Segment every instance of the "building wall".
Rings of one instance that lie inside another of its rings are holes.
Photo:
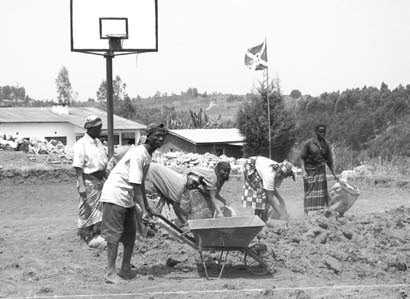
[[[85,129],[81,128],[70,123],[0,123],[0,135],[4,135],[4,134],[19,138],[40,139],[48,139],[67,140],[65,145],[72,147],[75,142],[84,135]],[[141,130],[129,131],[114,130],[115,144],[128,144],[130,137],[134,136],[136,137],[131,140],[138,143],[141,135]],[[101,135],[105,135],[103,131]]]
[[[171,149],[176,148],[186,152],[191,152],[195,153],[196,151],[196,146],[193,144],[180,138],[170,134],[167,134],[165,139],[164,144],[161,150],[166,149],[164,148]]]
[[[76,135],[82,135],[83,129],[79,128],[72,124],[68,123],[0,123],[0,135],[6,134],[14,137],[21,138],[39,138],[66,137],[67,143],[68,146],[72,146],[76,140]]]
[[[240,146],[235,146],[228,144],[219,143],[217,144],[201,144],[196,146],[196,152],[202,154],[209,152],[210,153],[218,156],[223,155],[225,155],[229,157],[239,158],[243,157],[242,147]]]

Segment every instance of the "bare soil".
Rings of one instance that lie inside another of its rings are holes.
[[[410,293],[410,234],[410,192],[409,188],[379,187],[367,184],[360,185],[361,194],[355,205],[341,218],[330,215],[317,214],[305,219],[303,215],[303,190],[302,181],[285,181],[280,191],[286,201],[292,220],[287,227],[281,225],[264,229],[258,237],[269,249],[264,259],[271,265],[272,273],[262,276],[251,273],[242,266],[242,255],[231,253],[221,279],[206,280],[199,259],[199,253],[161,230],[152,239],[137,239],[132,262],[139,273],[136,279],[116,285],[105,284],[103,278],[106,262],[106,251],[102,249],[91,249],[81,242],[76,235],[77,195],[74,181],[57,180],[52,182],[45,176],[26,183],[15,184],[5,179],[0,185],[0,297],[45,297],[62,296],[73,297],[83,295],[95,298],[123,297],[142,298],[230,298],[393,298],[405,299]],[[233,177],[224,188],[223,194],[240,214],[250,214],[249,210],[242,209],[240,199],[242,179]],[[174,267],[166,267],[166,261],[170,257],[180,262]],[[210,263],[210,271],[214,278],[218,272],[218,265]],[[207,252],[209,262],[219,257],[219,252]]]

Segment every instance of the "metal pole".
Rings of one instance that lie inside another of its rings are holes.
[[[269,87],[268,70],[268,66],[266,69],[266,89],[267,103],[268,109],[267,107],[268,119],[268,134],[269,152],[269,156],[270,160],[272,158],[271,149],[271,125],[270,116],[271,118],[270,112],[270,108],[269,91]],[[267,47],[266,38],[265,40],[265,47]],[[267,49],[266,50],[267,52]]]
[[[108,156],[110,157],[114,154],[113,125],[113,95],[112,72],[112,60],[114,56],[113,52],[111,50],[107,52],[106,52],[104,56],[106,59],[106,67],[107,101],[107,126],[108,148]]]

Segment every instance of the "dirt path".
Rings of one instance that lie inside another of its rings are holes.
[[[197,252],[162,232],[158,239],[147,240],[137,243],[132,262],[137,267],[139,274],[137,279],[117,286],[105,284],[102,280],[106,261],[106,252],[88,248],[81,243],[76,235],[77,199],[74,184],[61,184],[2,185],[0,197],[0,296],[47,297],[77,295],[91,295],[95,298],[112,297],[116,294],[129,294],[129,297],[144,298],[202,298],[206,296],[213,298],[394,298],[404,299],[410,293],[410,271],[390,270],[380,276],[374,275],[354,276],[356,272],[340,275],[322,268],[316,274],[299,272],[278,265],[278,271],[272,275],[260,277],[252,275],[235,265],[228,267],[222,280],[207,281],[203,276],[203,271],[198,271],[196,265],[198,258]],[[410,190],[365,187],[359,200],[349,213],[353,217],[359,217],[370,212],[382,212],[387,208],[396,208],[403,205],[409,207]],[[296,183],[286,182],[280,191],[287,201],[291,216],[297,221],[302,215],[302,189],[301,182]],[[239,210],[240,203],[238,196],[239,181],[232,179],[223,193]],[[164,265],[169,256],[182,261],[178,267],[170,268]],[[278,249],[281,253],[282,244],[278,242]],[[410,259],[408,251],[403,254]],[[289,238],[288,234],[284,233],[283,238]],[[358,287],[336,287],[341,285]],[[294,289],[304,287],[307,289]]]

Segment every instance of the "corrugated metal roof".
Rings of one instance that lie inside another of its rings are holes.
[[[188,141],[192,143],[198,144],[205,143],[234,143],[236,144],[244,142],[245,138],[242,134],[241,136],[239,129],[232,128],[230,129],[191,129],[173,130],[169,130],[170,134],[177,136]]]
[[[69,115],[61,115],[61,117],[65,118],[71,123],[80,127],[83,127],[84,123],[86,117],[90,115],[97,115],[103,120],[103,124],[102,129],[105,130],[107,129],[107,116],[106,112],[97,108],[91,107],[69,107]],[[146,126],[137,122],[129,120],[119,116],[114,115],[114,129],[120,129],[124,130],[129,129],[129,130],[144,129],[147,127]]]
[[[56,122],[60,123],[64,123],[69,122],[58,115],[52,112],[50,108],[36,107],[35,108],[31,107],[4,107],[0,109],[0,123],[50,123],[48,122],[56,123]]]
[[[105,111],[92,107],[68,107],[69,114],[68,115],[53,113],[51,107],[7,107],[5,108],[0,108],[0,123],[30,123],[34,122],[39,123],[71,123],[82,128],[83,127],[85,118],[89,115],[97,115],[103,119],[103,130],[107,130],[107,116]],[[147,127],[142,124],[114,115],[114,129],[129,130],[143,129]]]

